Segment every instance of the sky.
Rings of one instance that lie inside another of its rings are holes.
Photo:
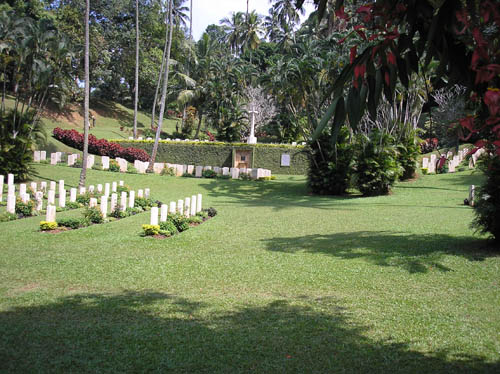
[[[219,25],[219,21],[225,17],[229,17],[229,13],[239,11],[246,12],[246,0],[193,0],[193,38],[198,41],[208,25],[213,24]],[[256,10],[258,14],[267,15],[268,11],[271,6],[269,0],[249,0],[249,11]],[[306,14],[306,18],[313,10],[313,6],[310,4],[305,4]],[[189,7],[189,1],[187,1],[185,5]]]

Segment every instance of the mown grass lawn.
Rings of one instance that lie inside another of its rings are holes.
[[[308,196],[303,177],[279,177],[277,181],[259,182],[128,175],[89,170],[88,185],[121,180],[135,189],[149,187],[154,198],[166,202],[202,192],[205,207],[214,206],[220,213],[212,220],[166,240],[139,237],[142,223],[149,223],[148,212],[112,223],[58,234],[38,233],[39,217],[0,224],[0,372],[68,372],[277,373],[393,373],[463,373],[500,371],[499,254],[469,228],[473,215],[471,208],[462,205],[470,184],[481,184],[481,175],[468,172],[423,177],[414,182],[399,184],[391,196],[368,198],[347,197],[339,198]],[[36,180],[66,179],[66,189],[76,185],[80,170],[39,164]],[[58,213],[58,217],[79,214],[74,212]]]

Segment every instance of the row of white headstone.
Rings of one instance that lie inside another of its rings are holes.
[[[202,211],[202,194],[198,194],[187,197],[183,200],[173,201],[168,204],[162,204],[160,208],[156,207],[151,207],[150,225],[157,225],[161,222],[167,221],[168,213],[173,214],[178,213],[187,217],[195,216],[198,213]]]
[[[98,198],[96,197],[90,198],[89,205],[90,208],[97,207],[99,208],[104,218],[106,218],[108,214],[117,210],[124,211],[128,208],[133,208],[135,205],[135,198],[149,198],[150,194],[150,188],[140,189],[136,192],[132,190],[128,194],[126,191],[122,191],[118,199],[117,186],[123,186],[123,181],[120,181],[118,185],[116,182],[104,184],[104,189],[102,184],[97,185],[97,193],[104,193]],[[56,222],[55,210],[48,208],[54,206],[55,201],[49,198],[48,202],[46,220],[48,222]],[[76,189],[72,188],[71,191],[70,201],[76,201]],[[86,193],[85,187],[81,187],[79,191],[81,195]],[[95,192],[93,184],[87,189],[91,193]],[[59,196],[61,203],[61,196],[64,196],[65,201],[65,192]],[[108,210],[108,201],[109,202],[109,212]]]
[[[177,176],[181,176],[185,174],[194,174],[196,178],[201,178],[204,170],[212,170],[219,175],[229,175],[234,179],[238,179],[241,174],[246,174],[255,180],[264,177],[271,177],[271,170],[267,169],[259,168],[254,169],[250,168],[238,168],[203,166],[187,165],[164,163],[154,163],[152,171],[156,174],[161,174],[164,168],[172,168]],[[149,166],[149,162],[144,162],[139,160],[135,160],[134,167],[139,174],[145,174]],[[128,166],[128,162],[122,158],[115,159],[119,166],[121,172],[127,172]],[[51,153],[51,164],[55,165],[61,161],[61,152]],[[107,156],[102,156],[101,160],[103,170],[108,170],[111,159]],[[68,155],[68,166],[73,166],[79,156],[76,154]],[[95,160],[94,155],[88,155],[87,163],[87,167],[90,168],[94,165]],[[35,151],[35,161],[39,162],[41,160],[40,155],[42,151]]]
[[[469,150],[465,148],[459,151],[457,155],[455,155],[451,152],[448,152],[446,156],[448,164],[448,172],[452,173],[456,171],[456,167],[464,160]],[[422,163],[422,168],[426,168],[428,173],[436,173],[436,169],[437,165],[439,159],[438,159],[436,154],[431,154],[431,158],[423,158]],[[469,166],[471,169],[475,164],[478,156],[474,156],[479,152],[484,152],[484,149],[479,149],[472,157]]]
[[[175,139],[168,138],[164,139],[159,139],[162,140],[180,142],[209,142],[209,140],[189,139],[181,139],[177,138]],[[148,137],[145,139],[143,137],[139,137],[135,140],[140,141],[144,140],[150,141],[155,140],[151,137]],[[292,142],[291,144],[292,146],[296,146],[299,144],[296,142]],[[131,136],[127,138],[132,141],[135,139]],[[306,145],[306,142],[301,142],[301,145]]]

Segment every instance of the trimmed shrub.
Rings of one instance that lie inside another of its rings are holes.
[[[5,213],[0,214],[0,222],[5,222],[12,221],[18,219],[18,217],[16,214],[8,212],[3,212]]]
[[[142,225],[142,228],[145,236],[151,236],[158,235],[160,232],[160,226],[158,225],[153,225],[146,224]]]
[[[46,231],[55,230],[58,226],[57,222],[40,221],[40,230],[42,231]]]
[[[164,167],[161,172],[161,175],[166,176],[175,176],[176,174],[176,172],[174,168],[170,167]]]
[[[483,234],[488,234],[498,243],[500,243],[500,157],[490,158],[486,156],[481,158],[478,164],[478,168],[483,171],[487,178],[482,187],[478,188],[476,192],[476,198],[474,202],[474,206],[475,218],[471,226]]]
[[[110,142],[105,139],[98,139],[91,134],[89,134],[88,141],[88,147],[89,153],[104,156],[108,156],[114,158],[118,157],[123,158],[130,162],[134,162],[135,160],[148,161],[150,156],[143,150],[131,147],[127,148],[122,147],[120,144]],[[64,130],[60,128],[55,128],[53,131],[54,138],[71,147],[81,150],[83,150],[83,144],[84,142],[83,135],[75,130]]]
[[[416,141],[416,134],[412,133],[408,138],[402,139],[400,144],[398,146],[398,155],[397,159],[402,168],[403,168],[401,177],[399,178],[402,180],[406,180],[410,179],[414,177],[418,166],[418,157],[420,153],[420,148]]]
[[[402,169],[397,162],[397,152],[394,138],[388,134],[384,134],[377,130],[374,130],[369,137],[363,134],[358,135],[356,146],[356,159],[355,178],[356,186],[364,196],[375,196],[388,194],[401,173]]]
[[[104,222],[104,218],[101,212],[98,208],[94,207],[90,208],[86,208],[83,214],[85,218],[88,222],[96,224],[100,224]]]
[[[81,227],[85,226],[86,221],[84,219],[70,218],[63,218],[57,220],[57,225],[61,227],[67,227],[73,229],[77,229]]]
[[[202,173],[202,177],[207,178],[214,178],[218,175],[217,174],[215,171],[211,170],[204,170]]]
[[[310,165],[308,175],[308,187],[312,193],[320,195],[341,195],[345,194],[350,185],[351,171],[351,167],[353,156],[353,147],[349,142],[349,132],[345,126],[339,132],[336,148],[331,141],[331,134],[326,133],[319,138],[317,142],[312,142],[310,150]]]
[[[188,223],[191,224],[200,224],[204,221],[201,217],[197,216],[193,216],[188,218]]]
[[[189,229],[189,225],[188,221],[186,217],[178,213],[176,213],[168,216],[167,220],[171,221],[175,226],[180,233]]]
[[[16,214],[17,214],[23,217],[30,217],[34,215],[34,212],[35,204],[33,201],[29,200],[25,203],[20,199],[22,198],[17,198],[16,201],[15,210]]]
[[[168,220],[164,222],[160,222],[160,232],[162,235],[171,236],[177,233],[178,233],[177,227],[175,225],[171,220]]]
[[[209,217],[215,217],[217,214],[217,210],[215,208],[211,207],[207,209],[206,210],[206,211]]]
[[[115,160],[110,160],[109,164],[109,168],[108,171],[115,172],[120,172],[120,167],[117,161]]]
[[[149,199],[138,197],[136,197],[134,201],[134,207],[138,207],[142,209],[142,210],[146,210],[148,207],[152,207],[158,204],[152,199],[151,198]]]

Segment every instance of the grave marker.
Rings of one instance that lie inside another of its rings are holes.
[[[196,213],[198,213],[202,211],[202,194],[198,194],[197,197],[197,209]]]
[[[171,204],[170,205],[169,209],[170,213],[175,214],[176,212],[176,203],[177,202],[173,201],[169,203]]]
[[[110,159],[108,156],[102,156],[101,160],[102,162],[102,166],[103,170],[107,170],[109,169],[109,165]]]
[[[77,193],[77,189],[75,188],[71,188],[70,191],[70,202],[76,202]]]
[[[130,191],[129,196],[129,206],[130,208],[134,208],[135,202],[135,191]]]
[[[53,205],[47,205],[46,216],[46,221],[49,222],[56,222],[56,207]]]
[[[196,214],[197,201],[196,203],[197,198],[196,195],[192,195],[191,198],[190,214],[191,216],[195,216]]]
[[[100,197],[100,208],[101,214],[102,214],[105,219],[107,215],[108,198],[107,194]]]
[[[7,212],[14,214],[15,213],[16,197],[14,194],[8,194],[7,199]]]
[[[160,222],[166,222],[168,214],[168,205],[164,204],[161,205],[160,216]]]
[[[63,208],[66,206],[66,190],[61,190],[59,194],[59,205],[62,209]]]
[[[196,166],[195,176],[196,178],[200,178],[202,177],[203,167],[201,166]]]
[[[14,175],[10,173],[8,175],[8,180],[7,184],[9,185],[13,185],[14,183]]]
[[[123,191],[121,194],[120,203],[120,207],[122,211],[126,211],[127,207],[127,192]]]
[[[111,197],[110,211],[113,212],[116,210],[117,204],[117,194],[112,192]]]
[[[177,208],[180,215],[183,215],[184,209],[184,201],[182,200],[178,200],[177,204]]]
[[[35,193],[35,199],[36,203],[35,208],[36,211],[41,211],[43,208],[43,192],[39,191]]]
[[[48,197],[47,201],[48,200],[47,204],[54,205],[55,205],[55,191],[53,190],[49,190],[48,193]]]
[[[46,161],[46,151],[41,151],[40,154],[40,161]]]
[[[151,215],[150,224],[153,225],[158,225],[158,207],[152,207],[151,210]]]

